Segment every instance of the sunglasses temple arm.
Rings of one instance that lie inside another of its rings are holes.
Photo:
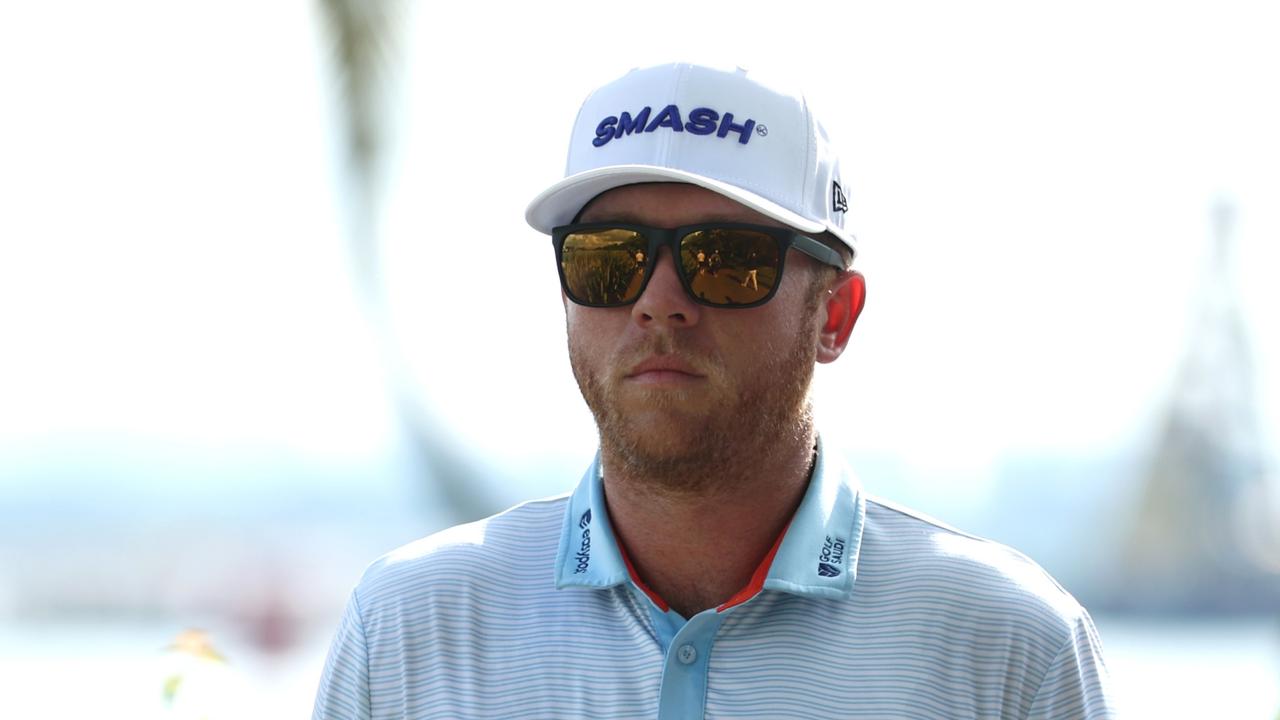
[[[792,247],[809,256],[821,262],[842,269],[846,266],[844,261],[838,252],[807,236],[796,234],[792,240]]]

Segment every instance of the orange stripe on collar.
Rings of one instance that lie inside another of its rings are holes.
[[[724,603],[716,608],[716,612],[721,612],[746,602],[760,592],[767,577],[773,561],[789,528],[790,522],[787,523],[776,539],[773,545],[757,567],[747,585],[740,590]],[[670,608],[669,604],[640,578],[625,547],[620,538],[616,538],[617,547],[632,581],[663,613],[668,612]]]
[[[627,551],[620,538],[615,538],[617,546],[631,579],[636,586],[641,589],[660,610],[665,613],[669,610],[669,606],[657,593],[647,586],[639,576],[634,567]]]
[[[773,561],[789,528],[790,520],[775,541],[772,547],[755,570],[748,584],[723,604],[715,609],[718,613],[748,601],[760,592],[767,577]]]

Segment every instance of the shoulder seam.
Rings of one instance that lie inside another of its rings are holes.
[[[355,611],[355,615],[359,628],[361,648],[364,659],[364,666],[365,680],[364,684],[366,708],[372,708],[372,691],[370,687],[368,678],[369,670],[369,645],[362,608],[356,588],[352,590],[351,600]]]
[[[1075,638],[1072,632],[1068,631],[1067,636],[1062,643],[1040,677],[1036,687],[1036,694],[1032,697],[1031,706],[1028,711],[1035,709],[1039,702],[1050,674],[1058,664],[1060,660],[1070,647],[1074,645]]]

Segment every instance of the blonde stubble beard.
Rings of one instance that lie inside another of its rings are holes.
[[[687,413],[687,397],[681,392],[661,391],[643,397],[653,412],[668,416],[673,424],[658,431],[626,412],[614,395],[619,381],[605,382],[587,365],[587,352],[572,335],[568,338],[571,364],[581,392],[597,423],[605,466],[616,464],[618,476],[638,485],[635,489],[666,495],[703,495],[734,487],[740,478],[753,476],[777,448],[791,448],[814,439],[814,425],[809,392],[816,356],[815,337],[803,332],[795,334],[789,347],[778,347],[776,338],[767,341],[755,351],[772,360],[759,364],[751,375],[740,380],[736,397],[726,397],[723,404]],[[605,372],[632,365],[647,357],[672,353],[696,363],[712,383],[724,388],[724,364],[701,353],[678,332],[661,331],[648,335],[644,341],[619,353]],[[804,309],[800,327],[814,327],[819,299],[813,294]],[[680,440],[672,441],[673,427]]]

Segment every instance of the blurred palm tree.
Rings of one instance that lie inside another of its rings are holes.
[[[387,116],[393,91],[403,68],[401,34],[409,17],[405,0],[319,0],[322,20],[331,49],[332,67],[338,87],[339,111],[345,156],[342,175],[351,263],[355,283],[374,334],[406,445],[410,448],[416,466],[434,481],[433,485],[445,507],[435,509],[449,521],[460,522],[483,517],[498,509],[491,488],[483,484],[477,466],[451,443],[451,433],[426,408],[407,369],[393,325],[380,273],[379,232],[383,196],[384,162],[390,138]]]

